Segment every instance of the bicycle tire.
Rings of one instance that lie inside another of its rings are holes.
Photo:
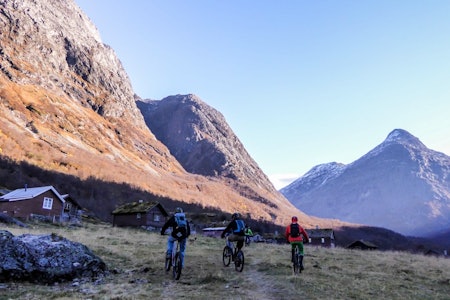
[[[245,259],[244,258],[244,253],[240,250],[236,253],[235,262],[235,270],[239,272],[241,272],[243,271]]]
[[[173,278],[178,281],[181,275],[182,268],[181,257],[181,256],[179,252],[175,254],[175,263],[173,267]]]
[[[171,255],[169,258],[166,253],[165,260],[165,268],[166,272],[170,271],[171,265]]]
[[[294,259],[293,266],[294,274],[298,274],[302,271],[300,269],[299,258],[297,254],[295,254]]]
[[[225,246],[223,250],[223,262],[224,266],[229,266],[231,262],[232,256],[232,250],[229,246]]]
[[[295,249],[293,265],[293,268],[294,274],[298,274],[301,273],[300,255],[299,252],[298,246],[296,246]]]

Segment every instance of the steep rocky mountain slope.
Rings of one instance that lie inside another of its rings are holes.
[[[212,159],[204,157],[211,155],[209,145],[214,138],[196,139],[193,149],[206,144],[206,152],[198,152],[202,157],[190,157],[191,165],[182,159],[181,165],[165,145],[159,141],[147,126],[142,115],[135,102],[135,96],[127,75],[113,49],[102,43],[99,32],[88,18],[72,0],[63,1],[55,0],[42,1],[0,0],[0,126],[0,159],[19,165],[25,162],[42,170],[80,179],[76,186],[61,186],[67,189],[86,188],[85,193],[80,192],[78,200],[81,205],[106,220],[110,218],[110,213],[118,204],[138,200],[123,194],[107,193],[99,188],[105,185],[91,182],[109,182],[119,185],[123,184],[144,192],[151,196],[220,209],[226,212],[239,211],[257,220],[286,224],[292,214],[297,214],[306,226],[329,226],[331,221],[308,216],[297,209],[278,192],[272,186],[255,162],[251,159],[221,118],[216,112],[209,121],[222,123],[216,129],[229,137],[231,141],[221,140]],[[7,188],[18,188],[29,180],[54,185],[48,179],[11,170],[1,172],[0,184],[8,182]],[[220,167],[214,164],[197,169],[194,160],[217,162],[216,157],[220,158]],[[206,115],[214,111],[202,104],[200,108]],[[196,135],[217,133],[203,128]],[[11,184],[12,173],[16,179],[16,184]],[[179,116],[184,123],[190,120]]]
[[[280,191],[295,205],[308,214],[325,218],[337,218],[341,220],[374,226],[387,228],[406,235],[423,237],[444,232],[450,228],[450,157],[442,153],[427,148],[419,139],[402,129],[397,129],[392,131],[382,143],[356,161],[348,165],[333,163],[317,166]]]
[[[248,186],[252,186],[253,190],[277,193],[272,184],[254,160],[249,155],[240,141],[228,125],[222,114],[208,105],[195,95],[178,95],[168,97],[160,101],[145,100],[136,102],[143,115],[146,123],[157,138],[168,147],[170,151],[188,172],[206,176],[212,176],[228,178],[237,184],[244,183]]]

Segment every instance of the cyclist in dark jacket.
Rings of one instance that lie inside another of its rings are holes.
[[[182,209],[178,207],[175,214],[164,224],[161,230],[161,235],[163,235],[167,229],[171,227],[172,229],[167,241],[167,250],[166,255],[170,257],[172,253],[175,240],[178,240],[180,244],[180,254],[181,258],[182,266],[184,266],[184,259],[187,241],[187,239],[190,235],[190,225]]]
[[[242,247],[243,247],[245,238],[245,223],[241,218],[239,213],[234,213],[232,216],[232,220],[228,225],[223,231],[220,238],[224,238],[226,234],[229,234],[228,239],[229,241],[233,242],[237,242],[237,247],[239,251]]]

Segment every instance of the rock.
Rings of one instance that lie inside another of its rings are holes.
[[[26,234],[19,236],[15,236],[8,231],[0,229],[0,281],[25,281],[45,283],[51,283],[64,281],[68,281],[78,278],[89,279],[93,280],[107,274],[107,269],[105,263],[84,245],[79,243],[70,241],[55,234],[39,235]]]

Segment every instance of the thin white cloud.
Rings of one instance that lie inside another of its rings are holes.
[[[268,176],[270,180],[276,189],[278,190],[288,185],[300,177],[300,175],[296,174],[273,174]]]

